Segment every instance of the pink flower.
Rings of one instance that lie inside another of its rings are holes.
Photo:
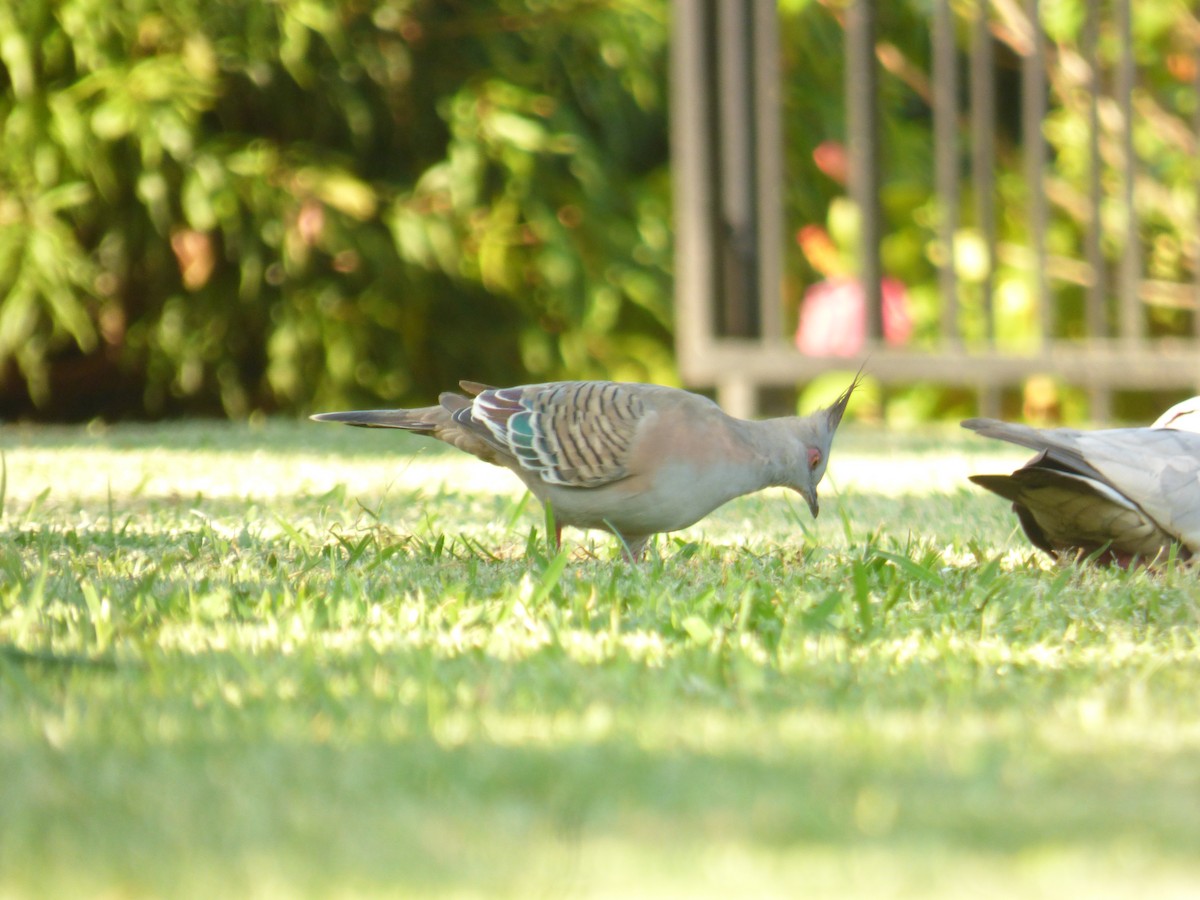
[[[819,170],[839,184],[845,184],[847,181],[849,165],[848,154],[845,146],[839,142],[833,141],[824,141],[813,150],[812,157]]]
[[[805,291],[795,340],[796,346],[804,354],[814,356],[852,356],[862,351],[866,336],[866,320],[864,296],[858,280],[845,277],[833,277],[812,285]],[[881,280],[883,333],[887,343],[896,345],[906,343],[912,332],[912,323],[908,308],[908,299],[904,285],[895,278],[886,277]]]

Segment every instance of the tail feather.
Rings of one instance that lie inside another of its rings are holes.
[[[984,418],[975,418],[962,421],[961,426],[981,435],[1025,447],[1039,452],[1039,467],[1052,468],[1082,476],[1107,484],[1110,480],[1090,462],[1086,454],[1087,441],[1102,432],[1092,432],[1084,433],[1066,428],[1038,429],[1023,425]]]
[[[1052,441],[1047,441],[1046,432],[1024,425],[986,418],[971,418],[962,421],[961,426],[983,436],[1004,441],[1040,451],[1055,445]]]
[[[396,429],[434,438],[491,463],[515,468],[511,455],[506,448],[494,441],[485,429],[471,419],[470,412],[472,400],[459,394],[448,392],[441,395],[439,405],[415,409],[367,410],[321,413],[310,416],[312,420],[339,423],[358,427]]]
[[[1010,501],[1017,501],[1021,490],[1020,485],[1009,475],[992,475],[983,474],[969,476],[970,481]]]
[[[420,408],[422,409],[367,410],[332,412],[315,414],[309,417],[315,421],[334,422],[359,427],[400,429],[422,434],[431,434],[438,426],[438,418],[436,414],[440,407]]]

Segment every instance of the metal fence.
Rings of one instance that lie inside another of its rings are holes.
[[[1138,72],[1130,38],[1132,0],[1087,4],[1078,53],[1088,65],[1090,178],[1084,200],[1092,212],[1080,260],[1048,254],[1047,140],[1049,58],[1037,0],[1004,0],[1003,14],[1021,60],[1021,150],[1028,189],[1026,265],[1040,320],[1040,345],[1017,351],[998,346],[990,326],[983,337],[965,341],[960,327],[961,291],[953,264],[963,183],[974,198],[971,224],[986,246],[987,272],[978,288],[989,324],[998,247],[996,224],[994,29],[1000,2],[981,2],[971,7],[935,0],[930,28],[934,174],[938,206],[940,333],[936,346],[893,346],[882,340],[880,175],[879,60],[874,2],[853,0],[843,9],[849,190],[862,218],[856,273],[866,300],[866,345],[857,358],[803,355],[788,337],[780,288],[784,247],[778,19],[774,0],[678,0],[674,6],[672,104],[676,202],[676,308],[678,361],[685,384],[716,389],[720,403],[733,413],[756,413],[764,388],[793,387],[823,372],[866,362],[869,373],[887,385],[929,382],[974,389],[984,413],[996,413],[1002,388],[1018,386],[1031,375],[1044,374],[1088,390],[1093,419],[1109,419],[1114,391],[1200,388],[1200,314],[1192,313],[1192,333],[1161,337],[1148,334],[1146,302],[1168,294],[1175,305],[1196,308],[1200,283],[1168,284],[1144,278],[1135,187],[1140,174],[1132,140]],[[1084,333],[1063,336],[1056,297],[1065,283],[1085,286]],[[1119,42],[1118,60],[1104,72],[1097,62],[1096,43],[1101,27]],[[1098,210],[1103,202],[1123,207],[1123,233],[1103,234]],[[1200,271],[1200,252],[1192,247],[1192,271]],[[1199,101],[1190,127],[1200,135]],[[1114,113],[1102,130],[1101,110]],[[1120,183],[1101,185],[1101,172]],[[1105,256],[1103,241],[1120,252]]]

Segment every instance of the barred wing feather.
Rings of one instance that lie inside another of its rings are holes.
[[[548,484],[587,488],[611,483],[627,476],[630,448],[647,411],[636,386],[610,382],[561,382],[512,388],[483,390],[475,397],[472,405],[456,413],[454,419],[464,426],[485,432],[491,441],[509,451],[524,469],[535,472]]]

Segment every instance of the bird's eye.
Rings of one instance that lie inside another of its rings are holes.
[[[814,448],[810,448],[808,451],[808,458],[810,469],[814,469],[819,466],[822,458],[820,451]]]

